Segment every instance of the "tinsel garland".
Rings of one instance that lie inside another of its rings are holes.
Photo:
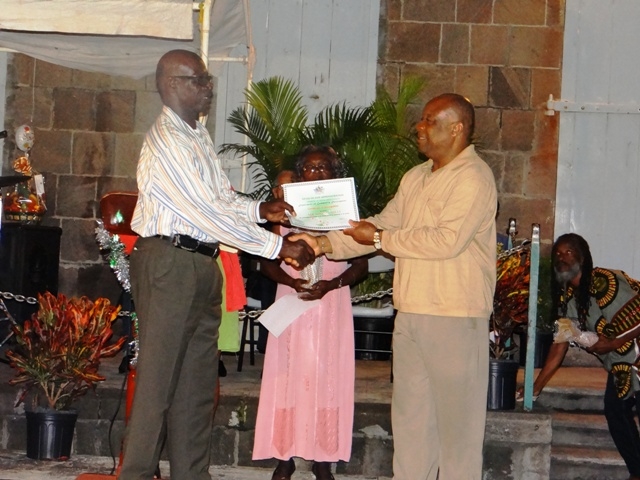
[[[104,224],[102,220],[96,220],[97,226],[95,230],[96,238],[101,252],[108,261],[110,266],[115,273],[118,280],[125,291],[130,292],[129,260],[125,252],[125,246],[121,241],[117,234],[112,234],[105,229]],[[131,320],[133,331],[133,340],[129,345],[132,356],[129,363],[133,366],[136,366],[139,347],[138,332],[138,320],[135,312],[131,312]]]
[[[129,261],[125,253],[125,246],[121,241],[117,234],[112,234],[105,229],[104,224],[101,220],[96,220],[97,224],[95,231],[97,241],[100,247],[101,252],[108,261],[111,268],[115,273],[118,280],[126,292],[130,292]]]

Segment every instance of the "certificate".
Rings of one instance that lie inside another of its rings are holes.
[[[350,227],[348,220],[359,220],[359,216],[355,191],[354,178],[344,178],[283,184],[284,196],[285,201],[294,207],[296,216],[289,216],[289,220],[292,226],[312,230],[341,230]]]

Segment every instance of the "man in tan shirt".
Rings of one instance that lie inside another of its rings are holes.
[[[382,250],[396,257],[393,300],[397,312],[393,337],[393,383],[392,415],[394,446],[394,480],[434,480],[438,477],[445,480],[481,480],[489,363],[488,320],[491,312],[496,276],[496,238],[495,219],[497,196],[493,172],[476,153],[471,141],[474,128],[474,108],[468,100],[458,94],[442,94],[428,102],[416,127],[419,147],[429,160],[406,173],[395,196],[379,214],[360,222],[351,221],[352,228],[318,237],[304,237],[318,255],[323,254],[330,258],[350,258]]]

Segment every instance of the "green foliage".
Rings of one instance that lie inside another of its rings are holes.
[[[301,102],[302,96],[299,90],[291,81],[278,77],[272,77],[253,84],[245,93],[247,105],[234,110],[228,119],[236,131],[248,137],[249,144],[229,143],[221,146],[221,153],[231,152],[241,156],[251,155],[252,160],[247,164],[260,167],[254,170],[255,191],[250,194],[255,198],[266,198],[277,175],[282,169],[293,169],[297,153],[307,144],[331,145],[343,159],[348,176],[354,177],[361,217],[366,217],[378,213],[395,194],[403,174],[421,161],[415,141],[411,135],[406,117],[407,107],[417,97],[424,85],[423,79],[413,78],[406,79],[401,86],[397,101],[393,102],[388,92],[379,92],[378,97],[370,106],[353,108],[347,106],[344,102],[331,105],[325,108],[308,124],[308,112]]]
[[[48,292],[38,296],[39,310],[21,326],[14,326],[13,331],[17,340],[18,349],[5,353],[11,362],[11,366],[17,370],[16,375],[9,383],[13,385],[22,385],[24,390],[17,404],[24,400],[28,392],[35,388],[37,391],[33,403],[38,404],[38,393],[43,394],[49,408],[60,410],[66,409],[74,399],[84,394],[105,378],[97,373],[101,357],[115,356],[126,340],[125,336],[109,346],[108,342],[112,335],[111,326],[121,308],[112,306],[107,298],[99,298],[95,303],[85,297],[68,299],[63,295],[55,296]]]

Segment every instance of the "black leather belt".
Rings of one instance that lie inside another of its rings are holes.
[[[219,246],[219,242],[209,243],[202,242],[186,235],[180,234],[174,234],[173,236],[157,235],[155,237],[169,240],[173,246],[188,251],[205,255],[210,257],[217,258],[220,251]]]

